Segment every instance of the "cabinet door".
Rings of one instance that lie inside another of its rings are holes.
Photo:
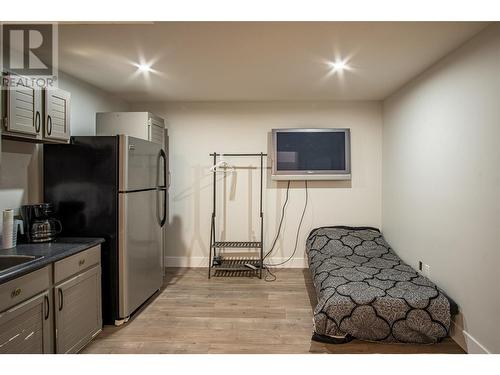
[[[28,84],[24,85],[20,77],[16,88],[5,89],[5,94],[7,99],[6,112],[7,119],[5,123],[5,130],[13,135],[26,136],[37,139],[41,138],[41,129],[43,120],[41,111],[42,107],[41,98],[41,90],[35,89]]]
[[[60,89],[44,90],[45,115],[44,132],[44,138],[46,139],[64,141],[69,141],[70,135],[70,93]]]
[[[49,292],[47,291],[15,306],[4,312],[0,313],[0,353],[7,353],[14,354],[21,353],[28,354],[51,353],[51,335],[50,324],[51,314]]]
[[[102,328],[101,297],[101,271],[100,266],[96,266],[56,286],[54,290],[55,294],[56,353],[75,353],[82,349]]]
[[[159,126],[152,123],[149,126],[149,141],[156,143],[158,143],[163,148],[165,141],[165,129]]]
[[[148,130],[149,136],[148,140],[155,143],[160,144],[164,148],[165,138],[165,134],[164,121],[160,118],[152,115],[149,119],[148,124],[149,129]]]

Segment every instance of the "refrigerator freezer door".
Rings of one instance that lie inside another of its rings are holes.
[[[163,181],[163,168],[160,167],[161,151],[161,146],[155,143],[132,137],[121,135],[119,137],[120,160],[119,175],[119,188],[120,192],[142,190],[154,188],[158,187]]]
[[[120,318],[126,318],[162,286],[162,229],[159,224],[158,213],[158,190],[148,190],[137,192],[123,193],[119,194],[119,307]]]

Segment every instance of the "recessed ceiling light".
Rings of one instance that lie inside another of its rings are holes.
[[[333,71],[338,71],[340,72],[344,70],[349,69],[349,67],[346,62],[347,61],[341,60],[336,60],[334,61],[329,63],[329,64]]]
[[[152,70],[150,65],[146,64],[137,64],[137,67],[140,72],[150,72]]]

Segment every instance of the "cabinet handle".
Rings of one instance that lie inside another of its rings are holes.
[[[58,289],[59,301],[59,308],[58,308],[60,312],[63,308],[63,293],[62,289]]]
[[[35,129],[36,133],[39,133],[40,131],[41,123],[41,119],[40,112],[38,111],[36,111],[35,118]]]
[[[47,295],[44,296],[44,301],[46,304],[46,310],[45,319],[46,321],[49,317],[50,313],[50,306],[49,299]]]
[[[52,132],[52,120],[50,115],[47,115],[47,134],[50,136]]]
[[[79,266],[83,266],[85,263],[85,259],[81,259],[80,261],[79,259]]]
[[[18,288],[14,289],[11,293],[11,298],[14,298],[18,296],[22,293],[22,289],[21,288]]]

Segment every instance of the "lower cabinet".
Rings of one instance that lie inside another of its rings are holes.
[[[55,286],[54,290],[55,294],[55,301],[56,353],[75,353],[82,349],[102,328],[101,297],[101,277],[100,266],[94,266],[94,267],[75,276]]]
[[[51,280],[52,266],[45,267],[7,282],[0,285],[0,353],[29,353],[33,354],[46,353],[53,353],[53,315]]]
[[[45,267],[4,283],[0,285],[0,354],[9,353],[29,353],[33,354],[50,353],[75,353],[81,350],[102,328],[100,246],[96,246],[56,262]]]
[[[51,330],[50,317],[51,319],[50,306],[49,291],[46,291],[0,314],[0,353],[11,354],[21,353],[24,354],[32,354],[51,353]]]

